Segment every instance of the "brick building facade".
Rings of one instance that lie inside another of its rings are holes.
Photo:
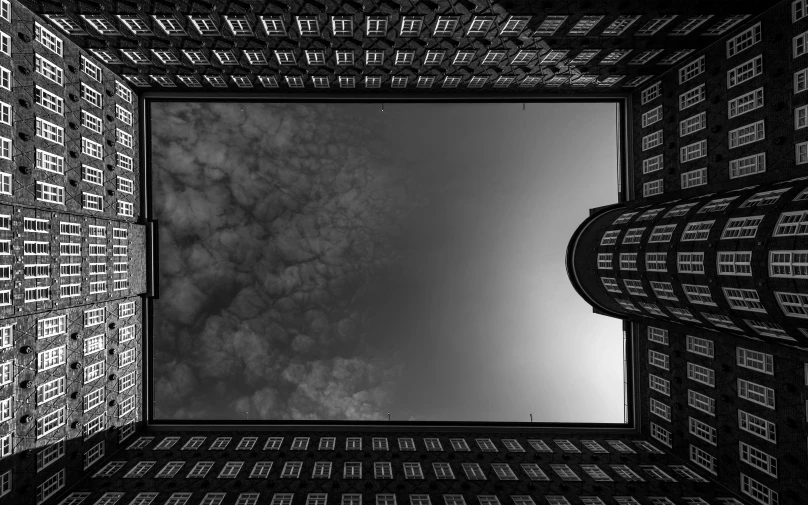
[[[0,367],[0,450],[0,503],[82,505],[255,505],[397,504],[675,505],[798,504],[806,493],[806,335],[797,318],[784,314],[778,293],[801,294],[800,233],[774,238],[782,213],[803,211],[801,165],[808,162],[805,53],[808,49],[808,9],[804,0],[777,2],[481,2],[477,1],[215,2],[0,2],[0,283]],[[599,311],[628,321],[631,421],[619,426],[311,425],[307,426],[168,424],[148,419],[150,314],[157,262],[149,204],[147,101],[152,91],[277,99],[305,96],[383,97],[410,96],[541,99],[597,94],[623,102],[624,184],[620,204],[594,212],[573,237],[566,261],[575,288]],[[728,240],[720,238],[730,220],[762,215],[755,236]],[[687,223],[714,220],[702,241],[681,241]],[[672,224],[669,242],[648,243],[653,228]],[[790,276],[769,276],[771,251],[786,251],[776,265]],[[741,311],[732,303],[752,306],[751,289],[766,312]],[[622,243],[630,228],[648,228],[631,241]],[[614,247],[600,244],[608,231],[617,231]],[[724,287],[741,293],[727,298]]]

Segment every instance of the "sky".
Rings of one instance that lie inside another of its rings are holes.
[[[623,422],[622,322],[595,314],[571,286],[564,267],[566,244],[591,208],[617,202],[616,105],[607,103],[406,103],[302,104],[278,103],[152,102],[152,165],[155,219],[159,222],[159,299],[154,302],[155,418],[209,420],[386,420],[401,421],[473,421],[534,422]]]

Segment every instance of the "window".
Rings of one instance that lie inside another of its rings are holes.
[[[717,260],[718,266],[718,275],[735,275],[752,276],[752,268],[750,264],[752,260],[752,251],[736,252],[725,252],[719,251]]]
[[[662,106],[660,105],[642,115],[642,128],[646,127],[659,121],[662,119]]]
[[[739,443],[740,460],[762,471],[775,478],[777,478],[777,459],[760,450],[741,441]]]
[[[643,170],[643,174],[650,173],[655,171],[660,170],[664,167],[664,156],[661,154],[646,159],[642,161]]]
[[[620,232],[619,230],[611,230],[613,231],[608,231],[603,234],[600,244],[602,246],[612,245],[616,244],[617,238]]]
[[[695,132],[706,128],[706,112],[701,112],[684,120],[680,121],[679,129],[679,133],[682,138]]]
[[[175,476],[184,465],[185,461],[170,461],[154,476],[157,478],[174,478]]]
[[[717,443],[717,430],[713,427],[699,420],[689,416],[689,432],[695,436],[715,446]]]
[[[217,437],[211,445],[209,450],[223,450],[227,447],[231,440],[231,437]]]
[[[564,464],[551,464],[550,466],[561,479],[565,481],[579,481],[581,480],[575,472],[570,469],[568,465]]]
[[[690,252],[684,253],[680,252],[677,259],[678,271],[680,273],[700,274],[704,274],[704,252]]]
[[[619,287],[615,278],[601,277],[601,280],[606,290],[610,292],[620,293],[622,292]]]
[[[91,392],[84,395],[83,400],[83,410],[85,413],[90,411],[99,405],[103,404],[105,400],[105,390],[103,387],[96,389]]]
[[[715,386],[715,375],[714,370],[689,362],[687,364],[687,370],[688,378],[697,382],[713,387]]]
[[[362,450],[362,441],[361,437],[348,437],[346,440],[346,447],[345,445],[346,450]]]
[[[761,140],[765,139],[765,132],[764,121],[762,120],[729,131],[729,147],[734,148],[749,144]]]
[[[649,373],[649,385],[650,389],[654,390],[663,394],[670,397],[670,382],[655,375]]]
[[[65,477],[66,473],[65,469],[61,469],[56,473],[42,482],[37,488],[36,504],[39,505],[45,502],[49,498],[55,494],[65,486]],[[11,471],[10,471],[3,475],[8,475],[8,489],[10,490],[11,486],[10,482],[11,478]],[[5,492],[1,494],[6,494]]]
[[[647,296],[644,291],[640,280],[630,279],[624,279],[624,284],[628,293],[635,296]]]
[[[624,244],[633,244],[640,243],[641,238],[644,231],[645,227],[639,228],[634,228],[627,230],[622,242]]]
[[[742,473],[740,474],[741,482],[741,491],[745,494],[751,497],[758,502],[765,505],[777,505],[778,501],[778,494],[774,491],[757,481]]]
[[[612,269],[612,253],[598,253],[598,269]]]
[[[728,102],[728,115],[730,119],[744,114],[750,111],[763,107],[764,101],[764,97],[763,88],[761,87],[753,91],[743,94],[738,97],[733,99]]]
[[[712,398],[693,390],[688,390],[688,404],[689,406],[713,416],[715,415],[715,400]]]
[[[55,34],[36,21],[35,24],[35,40],[41,44],[46,48],[61,58],[63,55],[63,44],[61,39]]]
[[[743,310],[766,313],[765,309],[761,303],[756,290],[731,288],[723,288],[725,296],[731,308],[738,310]]]
[[[650,243],[655,243],[670,242],[674,231],[677,225],[675,224],[665,225],[655,226],[652,230],[651,234],[648,241]]]
[[[637,253],[620,253],[620,270],[630,270],[637,271]]]
[[[742,218],[735,218],[729,219],[722,233],[721,239],[732,239],[753,238],[756,234],[758,226],[764,217],[762,216],[753,216]],[[780,228],[780,224],[774,232],[775,236]],[[783,220],[783,216],[788,213],[784,213],[781,217],[781,223]]]
[[[82,154],[85,154],[93,158],[101,160],[102,158],[103,152],[102,148],[100,144],[89,139],[82,137]]]
[[[663,272],[667,271],[666,262],[667,264],[667,253],[664,252],[658,253],[646,253],[646,271],[656,271]]]
[[[83,192],[82,195],[82,208],[89,210],[98,211],[103,211],[103,197],[99,195]]]
[[[269,461],[258,461],[254,466],[249,477],[252,478],[267,478],[270,472],[273,463]]]
[[[198,461],[188,474],[186,478],[204,478],[212,467],[214,463],[211,461]]]
[[[649,355],[649,364],[660,368],[667,371],[669,370],[669,364],[670,360],[668,355],[649,349],[648,353]]]
[[[707,155],[707,147],[706,140],[703,140],[684,146],[680,150],[680,162],[684,163],[690,161],[704,157]]]
[[[660,194],[663,192],[663,179],[658,179],[658,180],[647,182],[643,184],[643,197],[648,197]]]
[[[224,466],[220,472],[217,478],[236,478],[243,465],[244,462],[240,461],[227,461]]]
[[[692,79],[704,72],[705,68],[705,57],[701,55],[701,57],[679,69],[679,83],[680,85],[687,81]]]
[[[729,70],[727,73],[727,88],[729,89],[763,74],[762,61],[762,56],[758,56],[750,60]]]
[[[137,373],[133,371],[126,374],[120,377],[119,382],[119,393],[127,390],[135,385],[136,374]]]
[[[322,478],[329,479],[331,474],[331,469],[332,463],[325,461],[319,461],[314,464],[312,475],[312,478]]]
[[[645,151],[651,149],[660,145],[663,143],[663,131],[659,130],[643,137],[642,138],[642,151]]]
[[[420,463],[405,462],[403,465],[406,479],[424,479]]]
[[[471,451],[468,445],[464,439],[450,439],[450,442],[454,451]],[[414,450],[414,447],[410,450]],[[403,447],[402,450],[406,450]]]
[[[663,329],[648,326],[647,331],[648,340],[654,342],[664,345],[668,345],[668,331]]]
[[[37,472],[41,471],[65,455],[65,440],[62,439],[54,443],[43,447],[37,454]]]
[[[105,361],[101,360],[86,366],[83,370],[84,384],[87,384],[98,379],[103,376],[105,369]]]
[[[747,49],[762,40],[761,24],[757,23],[749,29],[745,30],[736,36],[731,38],[726,42],[727,52],[727,59]]]
[[[692,222],[687,224],[679,241],[702,241],[707,239],[711,228],[715,221]]]
[[[392,467],[390,462],[374,462],[374,479],[393,479]]]
[[[688,108],[704,100],[706,95],[705,92],[705,88],[704,84],[702,84],[684,93],[680,94],[679,99],[679,109],[680,111]]]
[[[681,187],[685,189],[698,186],[705,185],[707,184],[707,167],[683,173],[681,175]]]
[[[84,356],[89,355],[104,350],[104,335],[102,334],[83,339],[84,341]]]
[[[348,479],[348,478],[357,479],[362,479],[362,462],[345,462],[343,469],[343,478]]]
[[[665,299],[669,300],[678,301],[678,299],[673,291],[672,284],[668,282],[651,281],[650,284],[653,291],[656,296],[661,299]]]
[[[47,171],[59,174],[64,174],[64,158],[39,149],[36,149],[36,168]]]
[[[65,407],[58,408],[59,409],[44,415],[37,419],[37,439],[42,438],[65,424]]]
[[[476,439],[477,444],[480,449],[484,452],[497,452],[497,449],[493,443],[490,439]]]
[[[760,335],[787,340],[795,340],[788,335],[783,328],[776,324],[758,320],[744,319],[744,322]]]
[[[448,463],[433,463],[433,470],[437,479],[455,479],[452,469]]]
[[[63,115],[64,105],[64,100],[60,97],[38,86],[35,86],[35,103],[56,114]]]
[[[290,450],[307,450],[309,442],[309,437],[295,437],[292,442]]]
[[[770,442],[776,443],[776,431],[775,424],[762,418],[738,409],[738,424],[741,429]]]
[[[612,464],[610,466],[615,473],[621,477],[628,481],[633,481],[644,482],[644,480],[627,465],[622,465]],[[652,435],[653,433],[653,426],[657,426],[652,423]]]
[[[738,380],[738,396],[741,398],[746,399],[752,402],[769,408],[774,409],[775,403],[774,390],[770,388],[739,378]]]
[[[63,145],[64,141],[64,132],[63,128],[40,118],[36,118],[36,135],[40,137],[60,145]]]
[[[63,86],[64,82],[64,72],[62,68],[54,64],[48,60],[37,54],[35,54],[35,62],[36,72],[60,86]],[[11,87],[3,86],[9,89]],[[3,79],[5,82],[5,75]]]

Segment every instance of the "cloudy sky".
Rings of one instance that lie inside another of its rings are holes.
[[[615,104],[507,104],[384,104],[336,104],[218,103],[152,103],[154,207],[159,226],[160,296],[155,302],[155,417],[165,419],[308,419],[385,420],[444,421],[530,421],[565,422],[623,422],[622,332],[620,321],[595,315],[572,288],[565,273],[564,254],[570,235],[592,207],[616,202]]]

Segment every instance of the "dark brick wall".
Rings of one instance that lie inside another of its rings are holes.
[[[1,132],[9,131],[13,146],[13,161],[0,160],[2,169],[13,174],[13,196],[0,195],[0,201],[108,218],[135,221],[140,213],[138,131],[136,99],[134,95],[131,104],[116,94],[116,82],[128,88],[127,84],[86,51],[71,42],[45,20],[14,1],[12,5],[12,24],[0,20],[0,28],[12,37],[12,57],[8,64],[12,74],[12,92],[0,90],[0,98],[13,106],[12,127],[2,126]],[[37,147],[65,158],[65,174],[61,175],[36,169],[36,151]],[[47,203],[35,200],[36,180],[65,187],[65,205]],[[35,41],[35,22],[42,24],[63,41],[63,57],[58,56]],[[64,70],[64,86],[59,86],[35,71],[35,54],[39,54]],[[62,146],[36,136],[36,116],[63,127],[65,140]],[[42,87],[64,99],[64,115],[58,115],[36,104],[35,86]],[[100,186],[83,181],[82,163],[104,171],[104,184]],[[82,192],[104,196],[103,212],[82,209]],[[83,109],[102,119],[102,135],[97,134],[82,126],[81,115]],[[88,138],[103,145],[102,161],[82,153],[81,137]],[[81,56],[102,67],[102,79],[100,84],[81,71]],[[81,98],[81,82],[102,94],[102,109],[97,108]],[[119,217],[116,206],[118,199],[135,204],[133,217]],[[134,181],[134,193],[130,195],[116,190],[117,175]],[[127,148],[116,142],[116,128],[133,135],[133,148]],[[117,167],[116,152],[132,157],[134,165],[133,172]],[[133,125],[127,125],[116,117],[116,104],[133,113]]]
[[[692,444],[718,458],[716,479],[740,494],[739,473],[743,472],[780,493],[781,503],[798,503],[796,496],[803,496],[808,488],[808,480],[801,470],[808,462],[805,444],[805,401],[808,397],[804,364],[808,362],[808,353],[749,339],[743,339],[722,333],[662,323],[636,325],[639,333],[640,412],[642,425],[647,432],[651,421],[673,433],[672,454],[689,461],[689,446]],[[749,444],[777,458],[779,470],[777,480],[739,460],[739,441]],[[737,397],[737,378],[751,381],[775,390],[775,409],[771,409]],[[776,423],[776,443],[769,442],[740,429],[738,422],[738,409]],[[774,371],[771,375],[737,365],[736,352],[737,347],[773,355]],[[693,417],[717,429],[717,442],[714,446],[689,433],[688,417]],[[716,387],[710,387],[689,379],[687,375],[687,361],[715,370]],[[688,406],[688,388],[714,398],[716,407],[715,417]],[[714,341],[715,353],[714,358],[705,357],[688,351],[686,344],[687,334]],[[670,380],[671,390],[670,398],[649,388],[648,373]],[[650,413],[649,398],[654,398],[672,407],[671,422]],[[668,330],[669,346],[647,340],[648,325]],[[666,371],[649,363],[649,349],[670,356],[670,370]]]
[[[808,56],[792,59],[791,46],[792,38],[808,29],[808,18],[792,23],[791,2],[781,2],[761,15],[744,23],[714,43],[687,58],[659,78],[648,81],[633,92],[633,187],[637,205],[651,204],[790,179],[805,176],[805,167],[796,165],[794,143],[808,139],[807,130],[794,130],[793,109],[808,102],[808,93],[793,94],[793,73],[807,66]],[[762,152],[766,154],[766,172],[730,180],[729,160]],[[729,149],[728,131],[761,119],[765,121],[765,140]],[[764,87],[764,106],[733,118],[728,117],[728,101],[760,87]],[[762,41],[727,59],[726,40],[757,23],[761,24]],[[731,88],[727,88],[727,71],[762,54],[763,74]],[[679,136],[679,122],[702,111],[706,112],[707,128],[683,137]],[[680,148],[696,141],[707,139],[707,157],[682,163],[679,158]],[[709,169],[707,185],[682,189],[680,177],[682,173],[705,166]],[[678,70],[701,56],[705,57],[705,72],[680,85]],[[680,111],[679,96],[701,84],[705,86],[706,100]],[[642,160],[660,154],[664,156],[664,169],[643,175]],[[661,129],[663,133],[663,145],[642,152],[642,137]],[[643,183],[662,178],[664,194],[643,199]],[[663,120],[642,128],[642,115],[660,105],[663,109]],[[642,90],[661,82],[661,96],[645,104],[640,103]]]
[[[429,494],[433,504],[443,503],[443,494],[463,494],[467,504],[477,503],[477,495],[497,495],[501,504],[512,503],[510,495],[530,495],[537,505],[545,503],[544,495],[566,495],[572,503],[579,503],[578,496],[599,496],[607,503],[614,503],[611,496],[633,496],[645,504],[648,496],[669,496],[678,504],[681,496],[700,496],[712,503],[714,497],[733,497],[731,492],[714,483],[688,481],[668,467],[684,463],[668,454],[652,454],[639,447],[632,441],[643,438],[617,433],[594,432],[586,434],[550,430],[534,433],[468,432],[461,429],[438,432],[421,431],[401,432],[384,430],[336,431],[323,428],[297,431],[151,431],[140,436],[155,437],[143,448],[126,450],[111,457],[111,461],[125,461],[123,468],[109,478],[86,478],[71,488],[69,492],[91,492],[85,503],[91,503],[106,492],[125,492],[122,502],[128,502],[139,492],[159,492],[157,502],[162,502],[173,492],[193,492],[190,503],[198,503],[207,492],[226,492],[225,505],[232,505],[240,492],[261,492],[259,503],[268,503],[274,493],[295,493],[294,503],[302,503],[307,493],[323,492],[329,494],[328,503],[339,503],[341,493],[361,493],[365,504],[375,503],[376,493],[394,493],[398,503],[408,503],[410,493]],[[596,464],[612,478],[612,482],[596,482],[581,470],[580,464]],[[218,479],[219,472],[227,461],[243,461],[244,465],[236,479]],[[521,463],[536,463],[548,477],[548,481],[530,481],[520,467]],[[550,464],[566,464],[581,478],[581,482],[565,482],[551,469]],[[273,461],[272,469],[267,479],[248,478],[255,461]],[[331,479],[310,479],[315,461],[332,461]],[[628,482],[610,469],[611,464],[626,465],[643,478],[644,482]],[[174,479],[154,478],[168,461],[186,461]],[[363,477],[359,479],[343,479],[343,464],[350,461],[363,462]],[[214,465],[204,479],[185,478],[197,461],[213,461]],[[374,479],[372,464],[377,461],[392,462],[393,479]],[[124,478],[125,474],[140,461],[156,461],[143,479]],[[303,461],[299,479],[279,478],[285,461]],[[425,480],[404,479],[403,462],[420,462]],[[456,478],[449,480],[437,480],[432,467],[433,462],[448,462]],[[491,463],[508,463],[518,480],[500,480],[491,469]],[[674,478],[676,482],[663,483],[642,470],[639,465],[655,465]],[[486,480],[469,480],[462,469],[462,463],[478,463],[486,476]],[[197,451],[180,449],[193,436],[206,436],[206,441]],[[213,451],[208,448],[218,436],[234,437],[225,450]],[[566,454],[554,443],[554,439],[570,440],[581,452]],[[311,437],[306,451],[290,451],[293,437]],[[416,451],[400,451],[396,440],[400,437],[415,438]],[[263,449],[268,436],[284,436],[280,451]],[[169,450],[155,450],[156,445],[166,436],[179,436],[179,441]],[[243,436],[259,437],[252,450],[234,450]],[[426,451],[422,437],[434,437],[440,440],[443,451]],[[336,437],[335,451],[320,451],[318,447],[320,437]],[[595,454],[582,446],[581,440],[595,440],[609,453]],[[490,438],[498,452],[482,452],[475,442],[476,438]],[[387,437],[389,451],[372,451],[372,437]],[[553,452],[537,452],[528,443],[528,439],[541,439],[549,445]],[[508,452],[500,439],[516,439],[526,452]],[[631,447],[634,453],[619,453],[605,440],[621,440]],[[362,437],[362,450],[345,450],[346,437]],[[461,452],[452,449],[450,438],[464,438],[471,451]],[[707,472],[697,471],[703,478]]]
[[[277,77],[282,91],[300,94],[314,94],[326,92],[421,93],[453,95],[482,91],[498,95],[535,91],[556,92],[574,90],[578,93],[626,92],[623,86],[636,77],[658,75],[669,67],[655,63],[678,49],[699,49],[713,39],[700,35],[731,14],[758,14],[776,2],[637,2],[577,1],[545,2],[540,6],[521,0],[488,4],[469,0],[406,3],[390,0],[375,3],[366,1],[340,2],[330,0],[324,2],[260,3],[235,1],[161,3],[104,1],[92,4],[59,4],[33,1],[24,2],[35,12],[68,16],[82,28],[71,37],[83,48],[110,49],[119,61],[111,67],[120,75],[143,78],[144,89],[167,91],[189,91],[176,75],[194,76],[205,91],[250,92],[266,90],[259,82],[258,75]],[[518,84],[527,76],[578,78],[581,74],[596,77],[599,82],[610,76],[625,76],[618,84],[576,86],[566,83],[558,87],[540,85],[521,89]],[[522,49],[544,51],[552,48],[570,50],[569,57],[556,66],[540,66],[536,58],[527,65],[511,65],[512,58]],[[188,36],[167,37],[150,15],[173,13],[180,21]],[[677,14],[676,18],[655,36],[633,37],[635,32],[658,14]],[[260,26],[261,15],[281,15],[288,29],[288,37],[268,37]],[[686,36],[668,38],[667,33],[694,14],[711,14],[711,19]],[[188,13],[210,15],[222,36],[201,37],[187,17]],[[322,29],[319,37],[301,37],[293,26],[296,15],[316,16]],[[137,14],[152,30],[155,36],[135,36],[116,18],[118,14]],[[603,30],[622,14],[641,15],[640,19],[619,37],[601,36]],[[390,28],[385,37],[366,37],[363,24],[369,15],[386,15]],[[246,15],[255,36],[233,37],[223,18],[228,15]],[[457,16],[460,28],[452,37],[432,37],[432,30],[439,16]],[[353,18],[355,30],[351,37],[334,37],[329,27],[331,14]],[[119,30],[119,35],[102,35],[82,19],[80,15],[100,13]],[[475,16],[491,16],[497,27],[481,37],[466,37],[465,32]],[[518,36],[499,36],[499,30],[512,15],[531,16],[525,31]],[[548,15],[565,15],[569,17],[554,36],[543,37],[533,32]],[[586,36],[566,36],[570,29],[585,15],[603,15],[604,19]],[[403,16],[417,16],[423,19],[425,28],[418,37],[401,37],[399,29]],[[601,48],[601,53],[589,63],[574,69],[566,64],[584,48]],[[209,66],[193,66],[181,53],[181,49],[202,50],[211,62]],[[380,67],[364,66],[363,53],[368,49],[385,51],[385,64]],[[309,66],[304,54],[305,49],[323,49],[329,62],[323,66]],[[164,65],[151,53],[151,49],[171,49],[182,62],[178,65]],[[293,49],[297,60],[295,65],[279,66],[272,53],[276,49]],[[268,60],[267,66],[249,65],[242,51],[246,49],[263,50]],[[631,49],[632,53],[613,65],[596,63],[612,49]],[[629,65],[630,60],[645,50],[657,48],[665,51],[645,65]],[[455,66],[451,64],[456,51],[469,49],[476,53],[471,66]],[[134,65],[119,49],[139,49],[148,53],[149,63]],[[427,50],[444,50],[447,54],[441,66],[422,65]],[[212,50],[234,50],[239,65],[221,65],[213,54]],[[415,65],[393,65],[396,50],[415,50]],[[507,54],[500,65],[481,65],[483,56],[490,50],[504,50]],[[356,65],[336,66],[336,50],[349,50],[355,54]],[[339,75],[355,76],[358,82],[356,89],[340,89],[336,81]],[[366,89],[362,81],[366,75],[382,76],[382,89]],[[458,89],[440,87],[444,76],[461,76],[462,82]],[[483,89],[468,89],[467,85],[472,76],[485,76],[489,78]],[[314,89],[310,76],[328,76],[331,86],[325,89]],[[285,76],[304,77],[304,89],[290,89],[285,82]],[[419,76],[435,76],[436,83],[430,88],[415,87]],[[391,88],[391,76],[409,77],[407,87],[400,89]],[[231,76],[248,76],[253,86],[239,89]],[[203,76],[222,76],[226,87],[212,87]],[[175,87],[163,87],[151,79],[152,75],[169,77]],[[506,88],[493,87],[500,76],[517,78]]]

